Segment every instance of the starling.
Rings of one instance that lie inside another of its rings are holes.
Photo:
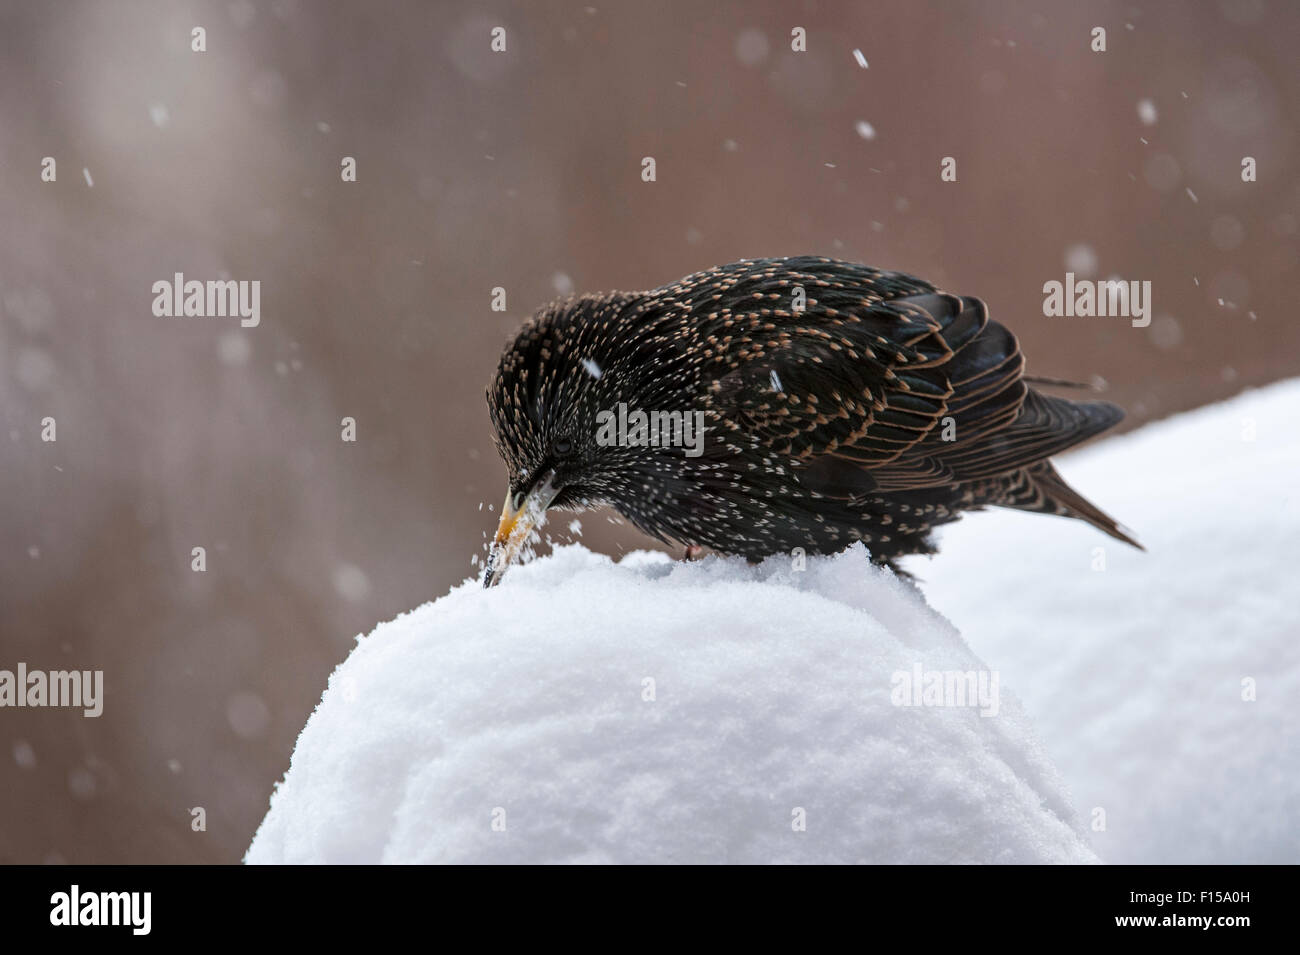
[[[918,278],[826,257],[749,259],[697,273],[650,292],[585,295],[544,306],[505,350],[486,394],[497,447],[509,469],[509,489],[484,575],[485,587],[499,581],[547,510],[611,506],[654,539],[758,559],[778,553],[828,554],[861,540],[875,561],[892,567],[904,555],[934,552],[930,531],[969,510],[998,506],[1077,518],[1128,544],[1139,546],[1117,523],[1067,485],[1047,459],[1116,424],[1123,412],[1113,404],[1048,396],[1030,387],[1017,339],[989,317],[982,300],[947,293]]]

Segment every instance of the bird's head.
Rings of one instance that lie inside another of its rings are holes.
[[[486,394],[497,448],[509,470],[508,487],[498,527],[488,555],[484,587],[496,585],[552,508],[575,510],[593,506],[605,499],[604,481],[618,472],[618,458],[627,450],[603,445],[597,439],[596,419],[600,409],[620,400],[618,385],[602,365],[606,343],[633,296],[622,294],[587,296],[546,306],[525,324],[503,354]]]

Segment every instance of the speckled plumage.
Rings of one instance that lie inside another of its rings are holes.
[[[582,296],[547,306],[523,327],[504,354],[487,395],[497,446],[509,469],[511,494],[523,496],[541,475],[553,473],[558,493],[550,506],[569,509],[608,504],[657,539],[757,558],[802,548],[809,554],[835,552],[860,539],[880,563],[931,550],[929,531],[970,509],[998,505],[1081,518],[1120,540],[1135,544],[1112,520],[1065,485],[1046,458],[1108,428],[1123,413],[1105,402],[1075,402],[1039,394],[1022,379],[1023,359],[1014,335],[992,320],[980,300],[952,295],[910,276],[823,257],[746,260],[701,272],[653,291]],[[690,458],[683,448],[598,446],[596,415],[621,403],[647,411],[703,411],[707,431],[702,455]],[[793,309],[796,286],[807,295],[803,311]]]

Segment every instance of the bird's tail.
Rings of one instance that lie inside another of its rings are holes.
[[[1110,536],[1141,550],[1146,550],[1128,530],[1068,485],[1049,461],[1042,461],[1005,477],[1001,495],[988,502],[996,505],[1040,513],[1052,514],[1083,520]]]

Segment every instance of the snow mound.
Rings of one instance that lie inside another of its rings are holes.
[[[1016,688],[1087,821],[1094,850],[1111,863],[1300,863],[1300,624],[1294,571],[1300,543],[1300,381],[1288,381],[1161,422],[1065,458],[1060,470],[1084,495],[1135,530],[1147,553],[1116,544],[1082,524],[1005,511],[973,515],[945,530],[939,557],[913,566],[932,605],[958,624],[971,645]]]
[[[961,862],[1093,862],[1059,781],[1014,699],[1002,687],[994,706],[900,704],[901,674],[952,672],[988,672],[950,625],[931,611],[912,586],[869,564],[861,548],[796,569],[791,559],[773,559],[758,567],[720,558],[685,564],[641,552],[614,563],[577,545],[513,570],[502,586],[486,592],[471,580],[439,600],[377,627],[336,671],[298,741],[289,770],[245,858],[248,863]]]

